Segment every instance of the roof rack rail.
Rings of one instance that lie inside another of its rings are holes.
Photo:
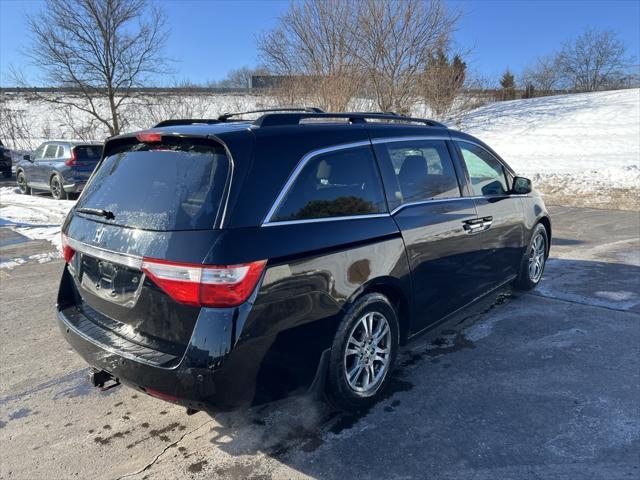
[[[181,125],[200,124],[209,124],[207,125],[222,123],[226,122],[233,117],[246,114],[259,113],[292,112],[317,113],[323,113],[323,110],[317,107],[309,107],[299,108],[288,107],[284,108],[260,109],[242,112],[226,113],[221,114],[217,119],[173,119],[161,121],[152,128],[155,128]],[[231,120],[234,121],[241,121],[239,120]]]
[[[287,112],[293,112],[316,113],[324,113],[324,111],[317,107],[309,107],[299,108],[291,107],[282,108],[260,109],[241,112],[229,113],[224,113],[218,117],[219,122],[224,122],[232,117],[241,115],[257,113],[264,113]]]
[[[160,122],[153,127],[154,128],[173,126],[179,125],[202,124],[206,124],[210,125],[213,124],[222,123],[217,119],[171,119],[169,120],[165,120]]]
[[[254,125],[261,127],[265,127],[295,125],[299,124],[301,120],[309,118],[316,118],[320,119],[325,118],[343,118],[352,123],[367,123],[367,120],[385,120],[415,123],[421,123],[427,126],[433,127],[446,128],[446,125],[429,119],[411,117],[391,112],[384,113],[372,112],[356,112],[336,113],[314,112],[301,112],[297,113],[268,113],[254,121]]]

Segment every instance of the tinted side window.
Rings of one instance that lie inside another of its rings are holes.
[[[297,220],[370,214],[379,213],[386,211],[382,187],[373,156],[369,147],[347,149],[316,156],[311,159],[302,170],[271,220],[276,221]]]
[[[37,160],[42,158],[43,157],[46,146],[46,145],[42,144],[44,145],[39,146],[37,150],[34,153],[33,160]]]
[[[458,142],[470,178],[474,194],[483,196],[494,195],[502,195],[506,194],[508,190],[504,168],[498,160],[481,147],[465,142]]]
[[[390,208],[394,208],[402,204],[440,198],[454,198],[460,196],[460,191],[455,171],[445,142],[433,140],[420,140],[416,141],[394,142],[376,145],[376,151],[380,158],[384,174]]]
[[[46,148],[44,156],[46,158],[55,158],[58,147],[57,145],[48,145]]]
[[[64,146],[59,146],[57,150],[56,157],[57,158],[62,158],[64,155]]]

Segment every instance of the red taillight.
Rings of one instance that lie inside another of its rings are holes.
[[[141,142],[144,143],[157,143],[161,141],[161,133],[153,132],[141,132],[137,134],[136,135],[136,139]]]
[[[179,263],[162,260],[144,258],[142,265],[142,269],[149,277],[157,285],[177,302],[196,306],[217,307],[231,307],[239,305],[246,301],[253,291],[266,265],[266,261],[260,261],[244,264],[228,266],[217,266]]]
[[[68,237],[63,233],[61,234],[62,240],[62,252],[65,262],[68,263],[71,261],[75,253],[75,251],[70,245],[69,247]]]
[[[145,392],[148,394],[152,396],[163,400],[166,401],[175,403],[178,399],[177,397],[152,389],[146,387]]]
[[[71,151],[71,158],[65,162],[65,165],[70,166],[72,166],[76,164],[77,156],[75,149],[76,148],[72,148]]]

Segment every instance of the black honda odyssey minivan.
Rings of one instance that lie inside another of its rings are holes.
[[[323,113],[315,109],[275,113],[267,111],[254,122],[225,115],[215,120],[168,120],[149,130],[113,137],[106,142],[102,159],[62,228],[65,264],[57,304],[59,324],[68,341],[93,368],[92,381],[99,386],[121,382],[150,395],[186,406],[189,411],[243,408],[307,391],[324,392],[330,401],[346,409],[364,408],[379,397],[392,373],[399,346],[408,339],[435,326],[460,309],[511,281],[521,289],[534,289],[542,277],[552,235],[548,212],[527,178],[519,177],[486,143],[432,121],[389,114],[355,113]]]

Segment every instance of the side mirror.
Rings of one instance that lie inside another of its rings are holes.
[[[24,160],[32,162],[31,161],[31,156],[27,154],[28,155],[24,155],[23,158]]]
[[[532,189],[532,185],[531,180],[525,177],[516,176],[514,179],[512,191],[516,194],[527,194],[531,193]]]

